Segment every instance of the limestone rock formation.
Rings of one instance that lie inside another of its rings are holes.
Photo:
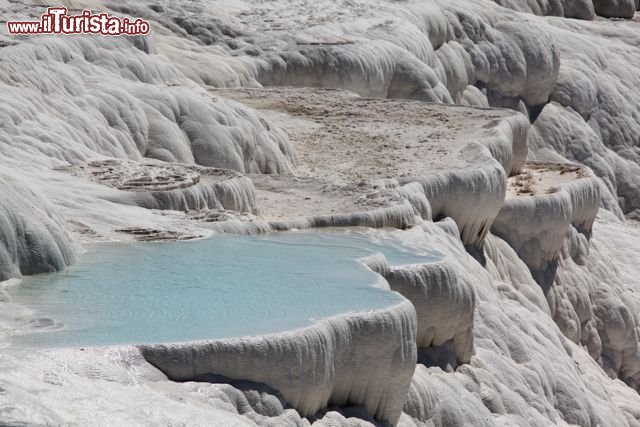
[[[0,424],[75,424],[368,425],[383,422],[401,426],[514,425],[640,426],[640,273],[640,180],[640,25],[637,0],[359,0],[241,1],[65,0],[71,11],[86,8],[150,20],[152,33],[145,37],[59,36],[12,36],[0,29],[0,383]],[[401,304],[381,311],[350,313],[319,321],[307,329],[233,340],[84,349],[28,349],[11,346],[11,335],[45,329],[37,314],[10,301],[8,290],[23,275],[65,269],[82,251],[81,244],[105,241],[188,239],[219,232],[256,233],[329,226],[378,228],[376,237],[392,235],[416,250],[431,248],[442,254],[442,260],[431,265],[389,266],[381,256],[364,260],[385,285],[406,297]],[[13,21],[42,15],[47,6],[29,2],[0,0],[0,12]]]

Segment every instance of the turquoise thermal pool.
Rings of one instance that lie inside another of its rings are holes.
[[[379,277],[356,260],[381,251],[391,265],[432,262],[440,256],[427,250],[418,253],[406,249],[390,238],[380,242],[359,233],[305,232],[290,232],[263,236],[216,236],[199,241],[160,243],[120,243],[94,244],[73,266],[62,272],[28,277],[8,291],[14,302],[31,308],[38,318],[53,319],[57,327],[11,338],[14,345],[55,347],[153,343],[225,338],[275,332],[305,326],[316,320],[343,313],[383,308],[401,301],[399,294],[376,287]]]

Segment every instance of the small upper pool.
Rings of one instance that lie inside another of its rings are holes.
[[[402,300],[398,294],[375,287],[378,277],[356,260],[378,252],[383,253],[391,265],[432,262],[440,257],[435,252],[412,252],[393,239],[380,240],[367,235],[351,232],[315,232],[300,231],[258,236],[239,236],[221,235],[198,241],[161,243],[122,243],[94,244],[73,266],[62,272],[28,277],[8,291],[14,302],[32,308],[39,318],[53,319],[60,327],[44,332],[15,336],[10,340],[16,346],[45,346],[49,347],[155,343],[224,338],[269,333],[305,326],[316,320],[342,313],[384,308]]]

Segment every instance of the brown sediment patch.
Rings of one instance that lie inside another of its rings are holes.
[[[154,191],[167,191],[188,188],[198,184],[206,177],[208,183],[220,181],[241,176],[238,172],[222,169],[181,164],[157,162],[148,159],[143,162],[117,159],[94,160],[85,164],[60,167],[56,169],[73,175],[86,178],[98,183],[125,191],[139,192]]]
[[[555,193],[560,190],[560,186],[567,182],[590,177],[588,170],[583,166],[570,163],[558,163],[550,162],[530,161],[525,163],[522,172],[509,178],[508,183],[507,198],[523,196],[531,196]]]
[[[168,241],[191,240],[204,237],[203,235],[190,234],[173,230],[153,228],[147,228],[129,227],[115,230],[117,232],[133,235],[136,240],[145,242],[160,241]]]

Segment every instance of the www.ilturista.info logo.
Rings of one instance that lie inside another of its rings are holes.
[[[96,34],[113,36],[126,35],[141,35],[148,34],[150,30],[150,25],[148,21],[141,19],[132,19],[125,17],[114,17],[104,13],[95,14],[89,10],[85,10],[79,15],[68,15],[67,7],[51,7],[47,9],[47,13],[42,15],[40,21],[7,21],[8,32],[13,35],[26,34]]]

